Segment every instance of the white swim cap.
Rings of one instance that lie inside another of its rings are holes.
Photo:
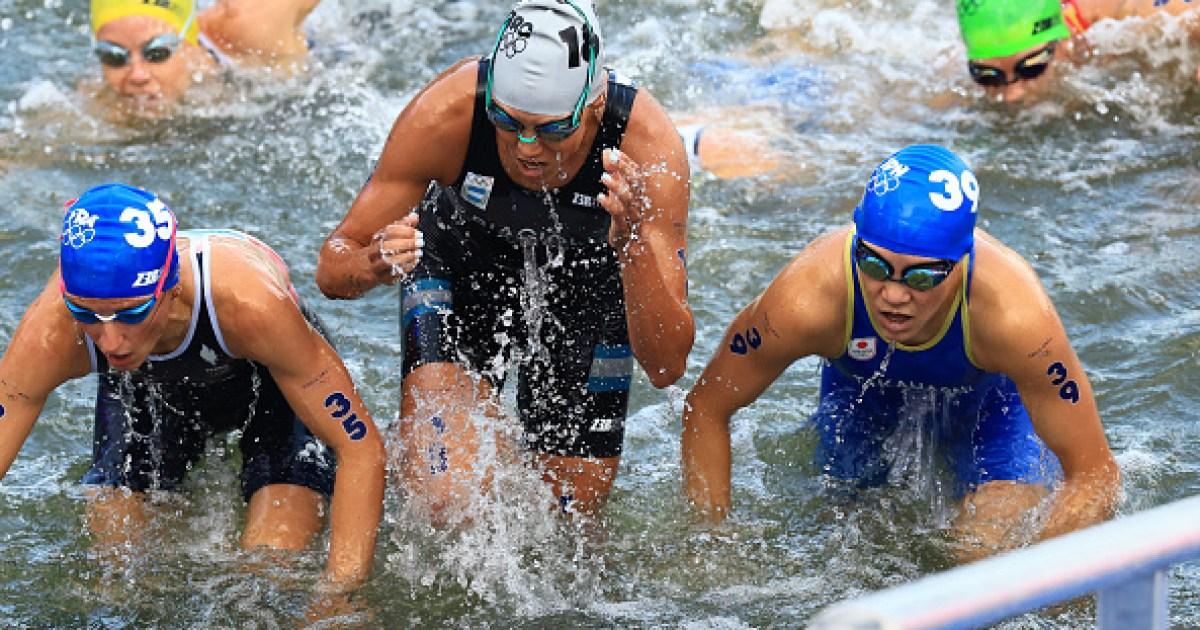
[[[591,2],[587,0],[526,0],[515,5],[499,32],[491,61],[491,96],[508,106],[536,115],[572,115],[588,82],[589,67],[594,68],[586,103],[590,103],[602,94],[607,82],[607,75],[602,66],[602,37]]]

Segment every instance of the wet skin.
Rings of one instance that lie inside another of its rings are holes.
[[[1043,97],[1055,81],[1058,58],[1067,52],[1063,49],[1066,42],[1059,42],[1058,49],[1042,74],[1032,79],[1021,78],[1004,86],[990,87],[982,86],[989,98],[1008,103],[1033,102]],[[1007,56],[976,59],[972,60],[976,63],[1001,69],[1010,82],[1016,76],[1016,66],[1021,60],[1045,47],[1045,43],[1019,51]]]
[[[910,346],[917,346],[932,340],[940,330],[953,303],[955,293],[961,285],[962,263],[959,263],[944,281],[928,291],[918,291],[898,282],[887,280],[876,280],[858,270],[857,275],[863,291],[866,305],[871,318],[880,333],[888,341]],[[908,267],[917,264],[933,262],[939,259],[899,254],[870,242],[870,247],[881,255],[893,268],[893,279]]]
[[[594,122],[603,111],[604,98],[599,98],[584,108],[579,128],[567,138],[556,142],[537,136],[535,142],[522,142],[517,137],[517,133],[495,128],[499,158],[507,174],[519,185],[528,189],[557,188],[567,183],[578,173],[587,157],[598,127]],[[571,112],[559,115],[534,115],[496,101],[496,105],[522,125],[521,134],[526,137],[535,134],[534,128],[539,125],[569,117]]]
[[[178,303],[179,286],[164,292],[146,319],[137,324],[127,324],[115,321],[90,324],[77,323],[79,329],[90,337],[113,369],[125,371],[136,369],[143,365],[150,355],[165,353],[175,349],[182,340],[178,330],[179,326],[171,326],[172,319],[170,315],[173,305]],[[116,311],[135,307],[147,301],[150,297],[102,299],[80,297],[68,294],[67,296],[73,303],[102,315],[109,315]],[[185,322],[190,319],[190,311],[184,317]]]
[[[128,16],[107,22],[96,34],[96,40],[110,42],[129,50],[129,61],[122,66],[114,68],[97,62],[101,69],[105,83],[121,100],[124,106],[134,109],[152,109],[166,107],[180,100],[191,83],[193,71],[205,69],[212,62],[197,46],[183,42],[168,59],[159,63],[148,62],[143,56],[142,47],[156,36],[176,32],[168,22],[146,16]]]

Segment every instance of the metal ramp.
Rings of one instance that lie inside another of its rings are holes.
[[[1164,630],[1168,627],[1167,573],[1172,565],[1200,558],[1200,495],[1112,521],[885,590],[830,605],[811,620],[807,628],[814,630],[876,630],[975,628],[1092,592],[1097,594],[1097,627],[1101,630],[1153,629]]]

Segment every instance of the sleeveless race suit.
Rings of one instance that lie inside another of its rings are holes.
[[[83,478],[83,483],[126,487],[136,491],[177,489],[190,469],[203,454],[208,437],[241,428],[242,463],[241,477],[243,496],[247,501],[255,491],[268,484],[285,483],[306,486],[327,496],[332,493],[336,457],[298,420],[266,368],[254,361],[234,357],[227,348],[212,304],[210,235],[254,240],[251,236],[229,230],[180,231],[179,236],[189,238],[195,289],[190,329],[180,347],[165,355],[151,355],[139,370],[127,372],[111,371],[90,337],[85,336],[93,369],[99,376],[95,421],[93,465]],[[307,319],[321,331],[316,315],[301,307]]]
[[[833,477],[854,480],[865,487],[886,482],[891,464],[885,453],[884,442],[898,430],[915,430],[904,422],[916,418],[920,431],[930,432],[943,462],[956,474],[958,495],[990,480],[1018,480],[1029,483],[1049,483],[1057,474],[1058,462],[1035,433],[1013,382],[1001,374],[984,372],[974,364],[970,351],[968,328],[968,301],[974,254],[964,257],[967,270],[948,318],[935,338],[920,346],[897,345],[891,353],[873,325],[858,282],[853,256],[855,235],[848,235],[843,259],[848,283],[848,322],[843,355],[823,364],[819,407],[813,418],[819,437],[814,464]]]
[[[1076,0],[1064,0],[1061,4],[1064,21],[1068,27],[1072,35],[1078,35],[1088,29],[1091,25],[1083,15],[1078,5]]]
[[[402,290],[402,331],[405,375],[426,362],[457,362],[490,380],[499,392],[510,360],[518,358],[517,404],[523,425],[525,446],[539,452],[567,456],[610,457],[620,455],[633,363],[626,325],[622,285],[615,253],[607,241],[610,218],[595,198],[603,189],[601,151],[620,146],[637,89],[610,71],[606,107],[598,133],[578,174],[555,190],[527,191],[510,180],[499,160],[495,132],[486,115],[484,99],[488,61],[479,62],[476,100],[468,149],[458,179],[448,187],[432,186],[420,210],[420,229],[424,236],[423,256]]]

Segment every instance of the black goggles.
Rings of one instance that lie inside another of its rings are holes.
[[[973,80],[978,84],[985,87],[1003,87],[1024,80],[1030,80],[1035,79],[1044,73],[1053,57],[1055,48],[1055,42],[1050,42],[1046,46],[1023,57],[1014,64],[1014,74],[1011,79],[1003,69],[973,61],[968,62],[969,71]]]
[[[895,270],[893,266],[877,252],[868,246],[861,240],[857,240],[855,259],[858,269],[873,280],[898,282],[917,291],[928,291],[939,285],[948,278],[957,262],[950,260],[940,260],[912,265],[901,271],[899,279],[893,277]]]
[[[147,62],[157,64],[166,62],[172,56],[182,43],[182,39],[175,33],[165,33],[152,38],[143,45],[141,49],[142,58]],[[111,68],[122,68],[130,62],[131,50],[108,41],[101,40],[96,42],[93,49],[100,63]]]

